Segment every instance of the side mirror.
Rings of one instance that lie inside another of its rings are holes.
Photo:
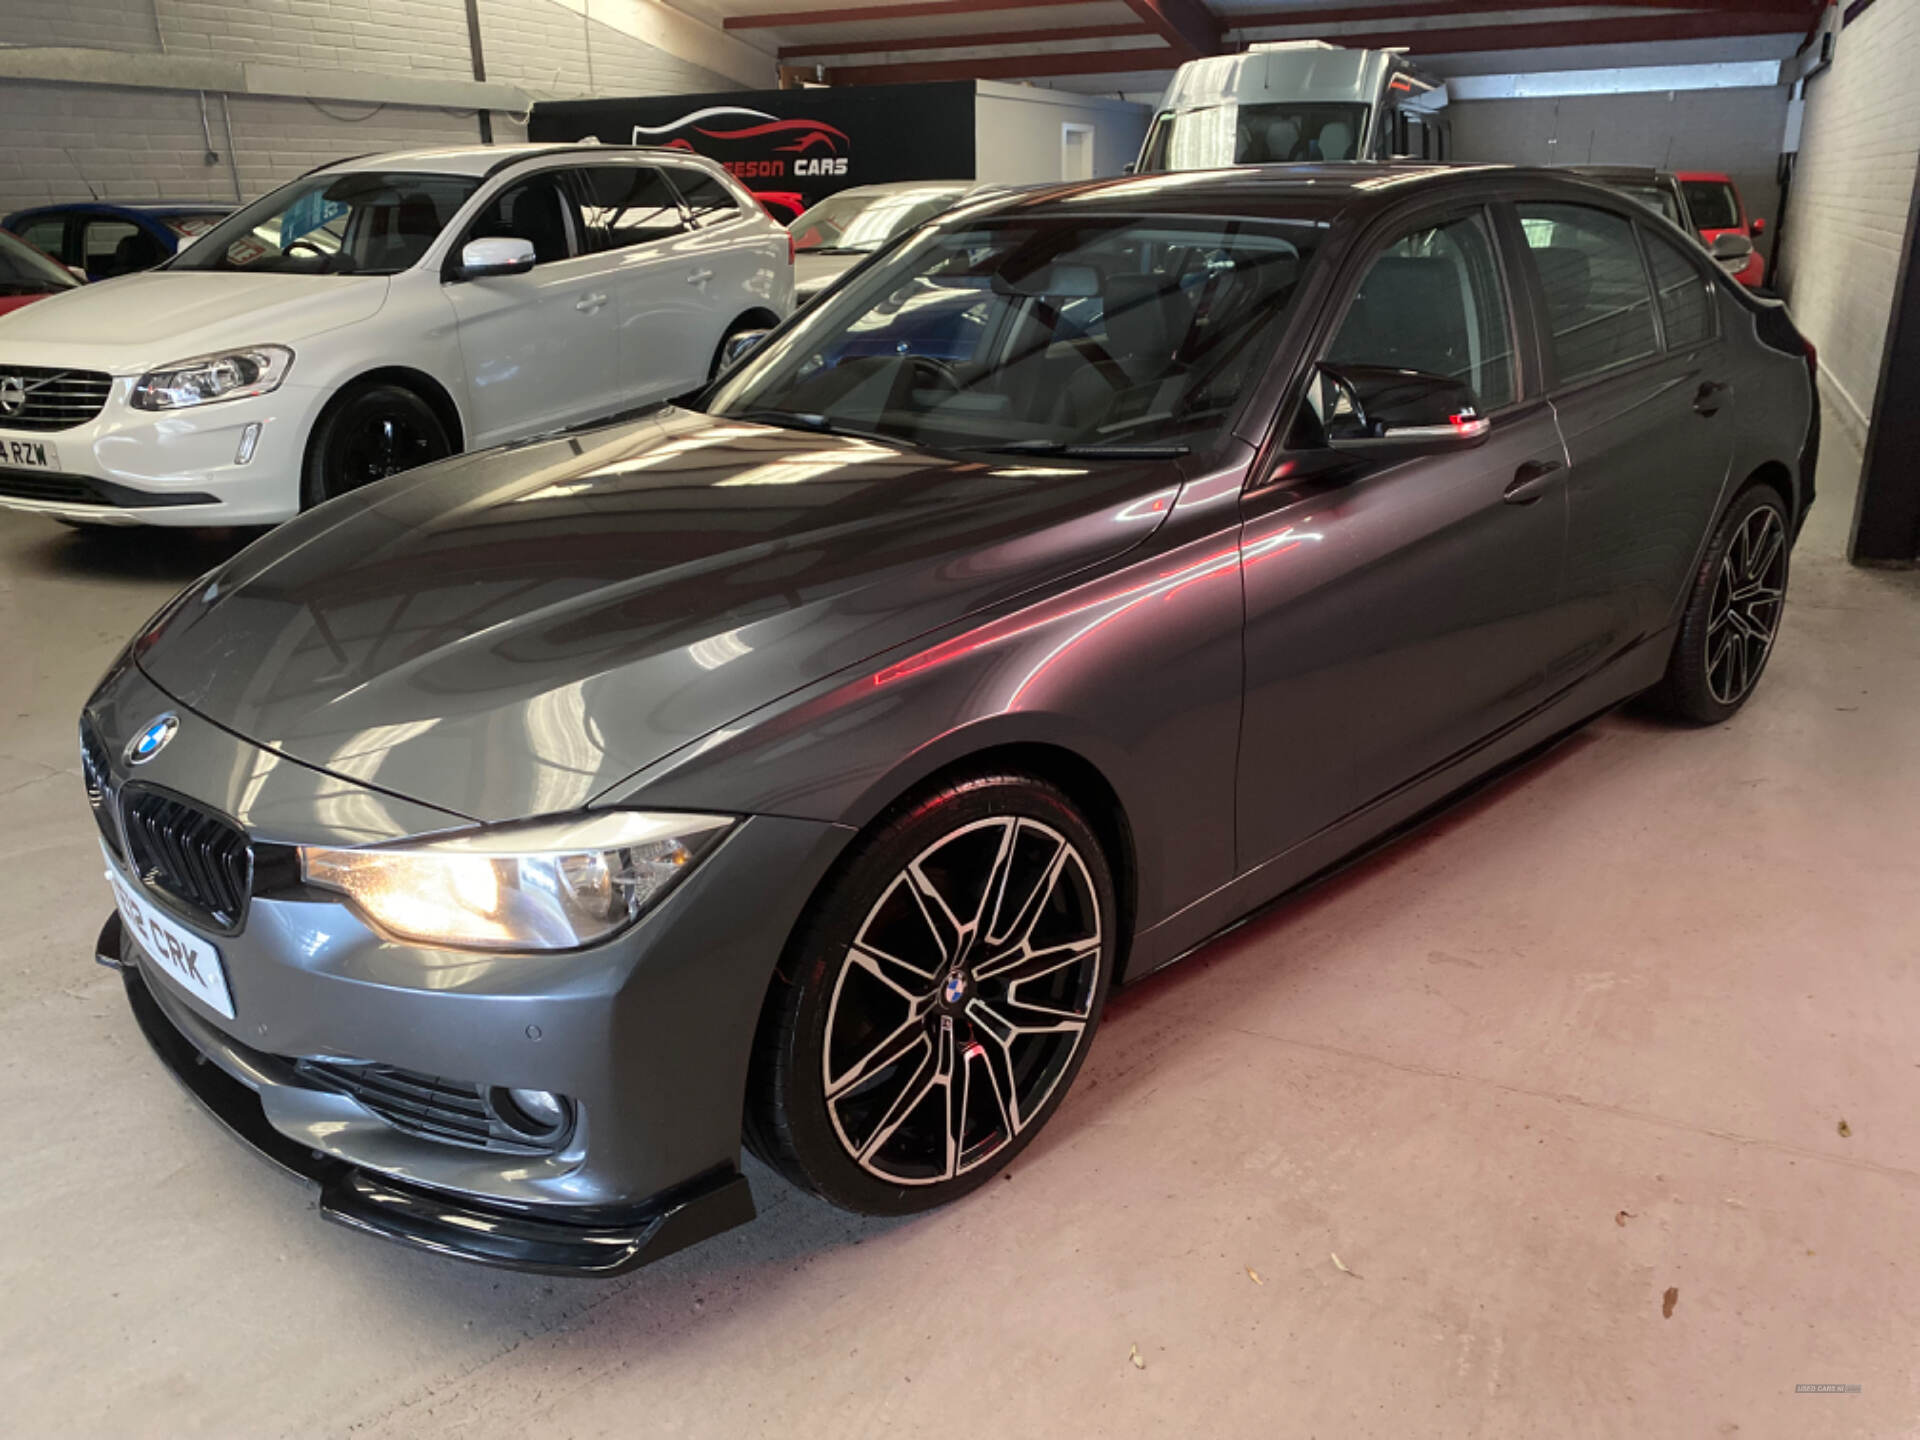
[[[1122,175],[1132,175],[1138,172],[1138,165],[1136,161],[1129,161],[1124,164],[1122,170]]]
[[[771,331],[763,328],[739,331],[727,339],[722,351],[722,369],[730,368],[744,358],[762,342]]]
[[[1750,228],[1752,235],[1757,236],[1764,234],[1768,224],[1764,218],[1756,217],[1751,221]]]
[[[1465,382],[1423,372],[1385,367],[1320,365],[1316,377],[1320,402],[1317,407],[1329,447],[1341,453],[1388,461],[1478,446],[1490,434],[1491,422],[1479,414],[1473,390]]]
[[[536,254],[533,242],[524,239],[509,237],[487,237],[469,241],[461,250],[458,276],[464,279],[524,274],[535,267]]]
[[[1753,254],[1754,246],[1748,235],[1737,232],[1726,232],[1717,236],[1711,244],[1711,253],[1716,260],[1724,262],[1744,261]]]

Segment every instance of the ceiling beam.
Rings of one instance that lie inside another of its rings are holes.
[[[851,5],[825,9],[759,13],[726,17],[722,24],[726,30],[763,29],[864,23],[886,20],[911,20],[1012,11],[1088,3],[1093,0],[912,0],[911,4]]]
[[[780,61],[812,57],[946,49],[992,45],[1060,43],[1113,38],[1147,37],[1154,33],[1136,22],[1101,25],[918,36],[873,40],[816,41],[779,48]]]
[[[830,67],[827,72],[828,82],[835,85],[921,83],[973,79],[1018,79],[1064,75],[1121,73],[1172,69],[1179,62],[1175,50],[1157,45],[1149,47],[1010,55],[992,57]]]
[[[1185,59],[1218,53],[1222,46],[1223,24],[1200,0],[1124,0],[1140,20],[1156,32]]]
[[[1363,42],[1371,48],[1402,47],[1417,55],[1720,38],[1751,35],[1800,34],[1805,27],[1797,17],[1738,12],[1734,13],[1696,13],[1619,17],[1600,19],[1337,33],[1329,37]]]
[[[1230,13],[1224,18],[1230,31],[1300,25],[1338,25],[1368,21],[1397,21],[1429,17],[1460,17],[1496,12],[1577,8],[1577,0],[1463,0],[1407,0],[1384,7],[1360,6],[1348,4],[1302,7],[1271,11]],[[1700,0],[1605,0],[1612,6],[1660,11],[1692,11],[1718,14],[1741,13],[1778,15],[1804,21],[1813,19],[1825,5],[1825,0],[1725,0],[1713,5]]]

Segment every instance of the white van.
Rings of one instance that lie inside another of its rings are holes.
[[[1340,48],[1321,41],[1256,44],[1247,53],[1204,58],[1182,64],[1169,85],[1135,167],[1138,172],[1215,168],[1232,165],[1411,158],[1438,161],[1451,158],[1446,88],[1393,51]]]

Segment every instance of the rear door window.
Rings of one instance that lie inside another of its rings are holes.
[[[697,225],[706,226],[722,223],[737,217],[740,212],[738,201],[732,191],[716,177],[696,169],[675,166],[672,171],[672,180]]]
[[[1714,324],[1710,285],[1706,277],[1681,250],[1679,246],[1659,235],[1643,232],[1651,265],[1668,349],[1675,349],[1693,345],[1713,338]]]
[[[1566,385],[1659,353],[1653,313],[1653,297],[1630,219],[1593,207],[1565,204],[1522,204],[1518,209],[1530,257],[1544,294],[1549,343],[1559,381]]]
[[[652,166],[611,165],[591,167],[580,172],[583,193],[582,213],[591,249],[616,250],[667,239],[683,232],[688,226],[677,194],[660,169]]]

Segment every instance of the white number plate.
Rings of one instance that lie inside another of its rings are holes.
[[[121,876],[109,858],[106,877],[113,890],[118,911],[144,952],[167,977],[223,1016],[232,1019],[236,1014],[218,950],[160,913],[156,907],[139,895],[133,883]]]
[[[14,468],[59,470],[58,454],[53,445],[45,441],[0,437],[0,463]]]

